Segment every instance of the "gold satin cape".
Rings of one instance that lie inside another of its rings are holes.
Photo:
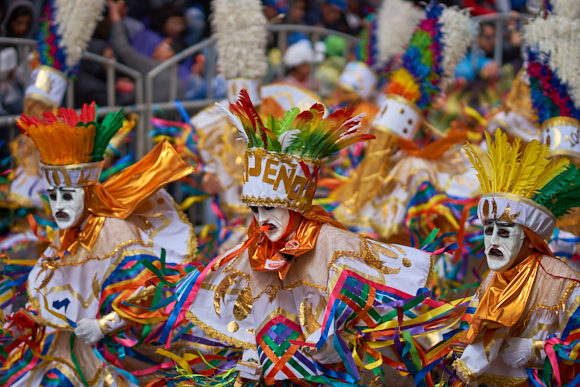
[[[164,140],[141,160],[109,178],[104,182],[92,181],[85,189],[86,210],[88,218],[82,231],[75,227],[65,230],[60,234],[61,244],[58,255],[63,255],[66,250],[73,254],[79,244],[90,251],[99,234],[106,217],[125,219],[137,210],[139,206],[166,184],[178,180],[191,174],[195,169],[181,159],[173,147],[168,141]]]

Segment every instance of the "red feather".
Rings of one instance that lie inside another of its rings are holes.
[[[314,117],[313,113],[309,111],[303,111],[296,117],[292,125],[292,129],[297,129],[302,131],[305,130],[307,125],[310,124]]]
[[[245,89],[241,89],[239,98],[238,102],[246,113],[255,131],[264,126],[261,119],[252,102],[248,93]]]
[[[84,104],[82,108],[80,120],[85,123],[95,121],[96,117],[96,103],[93,101],[90,105]]]

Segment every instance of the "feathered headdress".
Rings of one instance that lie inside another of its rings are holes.
[[[545,0],[544,7],[546,11],[572,20],[580,18],[580,2],[573,0]]]
[[[486,132],[488,150],[489,168],[487,168],[473,147],[468,143],[465,149],[476,171],[484,194],[479,204],[480,219],[494,219],[508,221],[525,226],[544,238],[549,237],[555,226],[556,219],[568,213],[569,209],[580,206],[580,171],[565,158],[555,161],[549,160],[550,152],[549,146],[540,144],[536,139],[532,141],[520,152],[521,142],[517,137],[510,146],[505,133],[497,128],[494,142]]]
[[[323,119],[324,107],[320,104],[315,104],[308,110],[301,112],[297,107],[286,112],[283,118],[279,119],[270,116],[263,122],[253,105],[247,92],[243,89],[236,104],[230,104],[229,110],[218,104],[220,108],[238,130],[241,137],[248,145],[245,157],[245,168],[242,201],[249,205],[280,206],[300,211],[306,211],[310,209],[318,178],[319,169],[324,159],[357,142],[373,139],[373,135],[359,133],[362,115],[353,116],[353,110],[340,109]]]
[[[527,70],[530,81],[532,104],[537,113],[542,131],[541,136],[542,142],[550,146],[553,155],[564,155],[580,157],[580,148],[577,142],[564,140],[573,136],[577,137],[576,133],[580,125],[580,21],[573,21],[561,16],[549,15],[546,19],[538,18],[526,26],[524,30],[524,40],[528,47]]]
[[[254,103],[259,103],[259,84],[261,79],[266,73],[268,68],[266,55],[267,35],[267,21],[262,10],[262,4],[260,0],[212,0],[213,15],[211,20],[214,34],[217,39],[218,61],[221,71],[228,82],[228,95],[230,102],[234,102],[237,95],[243,88],[248,89]]]
[[[414,33],[407,49],[402,58],[402,67],[391,74],[386,94],[394,94],[402,96],[425,112],[430,108],[433,97],[441,92],[446,83],[452,79],[454,70],[458,62],[462,59],[475,35],[475,26],[465,11],[459,11],[453,8],[446,8],[433,0],[425,10],[425,16]]]
[[[49,0],[46,4],[40,22],[39,34],[37,41],[38,59],[41,66],[33,71],[31,75],[31,81],[26,91],[27,97],[36,99],[54,106],[59,106],[66,90],[67,80],[76,75],[79,70],[79,66],[83,51],[87,48],[105,4],[105,0]]]
[[[103,167],[104,154],[111,139],[123,125],[123,110],[117,113],[109,113],[101,122],[97,122],[97,109],[94,102],[90,105],[84,105],[79,118],[73,109],[61,108],[56,115],[51,112],[45,112],[43,121],[35,117],[23,115],[18,120],[18,125],[24,134],[29,136],[35,144],[40,153],[41,167],[44,171],[50,184],[54,186],[66,186],[70,187],[87,185],[89,181],[98,180]]]
[[[421,8],[415,6],[412,2],[401,0],[384,0],[378,14],[378,20],[376,30],[379,56],[379,60],[385,63],[391,60],[394,56],[402,51],[408,43],[414,31],[424,14]]]
[[[373,126],[409,140],[413,139],[418,131],[424,115],[430,110],[433,100],[453,78],[455,67],[465,54],[476,33],[476,26],[465,11],[460,11],[454,8],[446,8],[433,0],[425,10],[425,14],[412,36],[408,47],[402,57],[402,67],[391,73],[385,90],[387,97],[375,119]]]
[[[412,4],[402,0],[386,0],[383,4],[378,18],[373,14],[368,15],[366,26],[361,33],[360,39],[354,49],[354,55],[355,61],[348,64],[339,78],[338,85],[349,92],[353,92],[362,99],[369,99],[375,90],[380,79],[384,79],[388,76],[389,62],[393,56],[402,51],[404,47],[408,42],[423,13],[419,8],[415,8]]]

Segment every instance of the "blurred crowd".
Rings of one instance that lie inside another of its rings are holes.
[[[109,0],[103,16],[88,47],[89,52],[109,58],[113,58],[144,75],[160,64],[210,36],[210,0]],[[474,15],[483,15],[501,12],[514,15],[503,22],[502,47],[496,47],[496,23],[482,22],[476,47],[457,68],[458,83],[483,84],[485,88],[506,74],[506,64],[510,66],[507,73],[512,74],[521,66],[521,37],[519,32],[522,20],[520,16],[537,12],[539,0],[442,0],[445,4],[469,8]],[[313,45],[307,35],[296,32],[288,35],[283,52],[279,49],[279,36],[272,34],[269,44],[269,60],[271,68],[267,82],[282,81],[312,89],[324,96],[331,92],[348,59],[344,52],[349,48],[345,39],[332,35]],[[265,14],[271,24],[287,23],[322,27],[358,37],[379,4],[380,0],[263,0]],[[16,43],[0,43],[0,115],[13,115],[22,113],[23,91],[26,85],[22,46]],[[44,0],[0,0],[0,37],[32,39],[36,36]],[[208,88],[206,72],[217,63],[207,63],[210,46],[197,55],[184,58],[178,67],[177,98],[184,100],[204,99]],[[84,59],[75,82],[74,104],[77,108],[86,103],[93,101],[102,106],[107,104],[107,66]],[[130,105],[135,103],[135,85],[129,77],[119,73],[115,79],[116,105]],[[167,101],[169,97],[168,82],[171,75],[169,69],[155,78],[154,102]],[[212,80],[214,98],[225,98],[225,81],[218,71]],[[501,63],[495,60],[501,51]]]

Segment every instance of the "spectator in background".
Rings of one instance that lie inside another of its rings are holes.
[[[17,68],[17,50],[13,47],[7,47],[0,51],[0,115],[17,115],[23,112],[23,91],[20,84],[16,80],[14,76]]]
[[[200,5],[196,5],[186,10],[185,15],[187,26],[187,36],[186,40],[189,45],[193,45],[199,42],[203,36],[207,26],[206,15],[202,6]]]
[[[457,66],[455,74],[457,78],[462,78],[468,82],[472,82],[478,79],[491,79],[498,78],[500,74],[499,65],[492,59],[494,54],[495,46],[495,25],[491,23],[480,23],[480,33],[478,39],[478,49],[474,54],[470,51],[461,62]]]
[[[89,104],[94,100],[98,106],[107,106],[107,67],[96,62],[87,60],[82,60],[80,66],[80,70],[74,85],[75,108],[81,108],[85,103]],[[129,78],[121,77],[116,81],[115,94],[115,105],[127,106],[135,103],[134,90],[134,84]],[[108,58],[114,58],[114,53],[107,41],[99,39],[92,39],[88,46],[87,51]]]
[[[132,17],[128,16],[128,9],[127,4],[123,1],[118,1],[121,15],[129,39],[133,39],[135,36],[145,29],[145,26],[143,22],[136,19]]]
[[[136,51],[141,54],[155,60],[163,61],[181,51],[187,46],[184,37],[187,32],[187,26],[184,11],[178,6],[170,4],[166,4],[152,10],[150,18],[150,28],[147,28],[135,35],[131,42],[131,44]],[[186,80],[190,74],[190,70],[193,60],[190,58],[179,65],[178,72],[180,80]],[[172,54],[166,49],[170,46]],[[163,43],[167,45],[163,48],[161,47]]]
[[[309,25],[313,25],[318,27],[322,27],[342,32],[349,33],[349,28],[344,15],[347,10],[347,0],[324,0],[320,3],[315,4],[306,15],[306,23]]]
[[[0,27],[0,37],[21,38],[31,38],[31,29],[34,18],[34,5],[28,0],[16,0],[10,4],[9,8],[6,11]]]
[[[309,40],[303,39],[289,46],[283,56],[283,61],[287,71],[287,75],[283,80],[283,82],[308,89],[310,89],[312,85],[312,65],[314,61],[314,50],[312,44]]]
[[[145,77],[147,73],[157,66],[163,61],[172,57],[183,48],[181,40],[175,40],[172,38],[166,38],[160,42],[153,48],[153,52],[150,56],[146,56],[140,53],[132,47],[127,38],[118,3],[108,0],[109,14],[111,22],[111,38],[112,46],[120,62],[140,72]],[[169,102],[169,86],[170,73],[168,69],[157,76],[154,80],[154,85],[155,93],[153,96],[154,102]],[[183,87],[182,82],[177,82],[177,99],[183,99]]]
[[[206,59],[210,49],[215,49],[215,47],[208,47],[204,50],[204,54],[200,54],[195,57],[195,61],[191,68],[191,73],[186,83],[185,98],[187,100],[197,100],[206,98],[208,90],[208,86],[204,76],[207,72]],[[219,73],[212,79],[213,93],[213,98],[218,99],[222,99],[226,98],[227,89],[225,77]],[[212,65],[215,67],[215,63]]]
[[[286,21],[289,24],[305,24],[306,6],[306,0],[294,0],[290,5],[287,16]]]
[[[172,38],[172,40],[182,40],[187,26],[183,10],[177,6],[168,4],[152,10],[149,22],[150,26],[135,35],[131,42],[136,51],[145,56],[152,57],[156,47],[167,38]],[[119,11],[123,10],[124,6],[119,6]]]

